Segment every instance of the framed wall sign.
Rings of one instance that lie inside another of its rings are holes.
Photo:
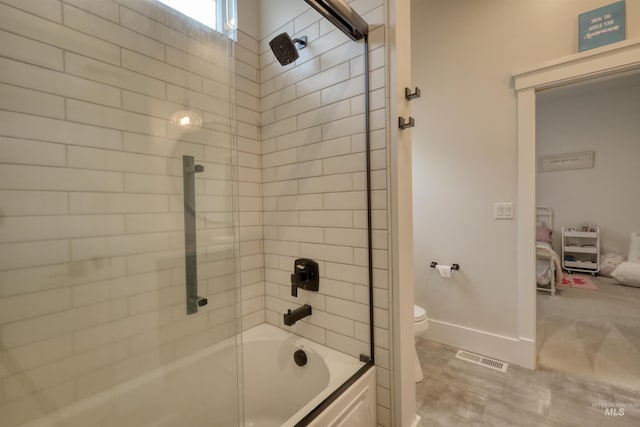
[[[625,26],[626,4],[623,0],[579,15],[579,50],[580,52],[620,41],[625,40]]]
[[[594,151],[586,151],[588,152],[583,152],[563,154],[543,156],[538,157],[538,172],[544,172],[565,170],[578,169],[593,168],[594,164]]]

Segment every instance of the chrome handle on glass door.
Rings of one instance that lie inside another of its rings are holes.
[[[197,259],[196,228],[195,176],[195,174],[204,171],[204,166],[195,164],[195,160],[193,156],[183,155],[184,218],[185,248],[185,265],[186,299],[187,314],[192,314],[197,313],[199,307],[205,306],[208,302],[206,298],[198,296]]]

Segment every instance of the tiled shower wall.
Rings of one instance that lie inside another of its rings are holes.
[[[239,33],[235,49],[240,88],[236,94],[229,86],[228,45],[224,38],[183,19],[154,2],[134,0],[0,0],[0,425],[12,427],[79,400],[234,334],[236,326],[237,301],[234,232],[240,235],[244,327],[264,321],[262,272],[261,185],[258,130],[257,42]],[[210,300],[197,316],[185,315],[182,154],[193,155],[206,170],[196,178],[200,293]],[[187,132],[167,121],[174,111],[189,108],[204,116],[205,127]],[[236,97],[243,119],[237,123],[237,159],[231,147],[232,105]],[[233,200],[239,200],[240,215],[234,215]],[[240,181],[237,188],[232,187],[235,170]]]
[[[11,427],[114,385],[233,333],[236,310],[233,255],[229,240],[234,231],[239,237],[243,330],[266,320],[282,327],[282,312],[309,301],[315,313],[294,327],[293,331],[355,356],[368,352],[367,277],[362,43],[353,43],[311,9],[280,29],[309,36],[309,45],[295,65],[280,67],[268,49],[269,36],[259,42],[240,30],[234,50],[235,92],[227,90],[226,46],[198,31],[163,8],[143,0],[42,0],[35,2],[0,0],[0,126],[4,131],[0,139],[0,379],[0,424]],[[384,1],[362,0],[351,5],[372,24],[371,45],[375,323],[379,424],[390,425],[389,290],[387,252],[387,172],[385,122],[385,90]],[[210,302],[199,316],[184,316],[181,155],[193,154],[206,172],[197,178],[200,276]],[[319,260],[323,277],[318,295],[300,290],[298,299],[290,297],[289,275],[295,258],[304,256]],[[166,123],[170,113],[187,105],[205,116],[206,129],[183,134]],[[237,105],[236,154],[229,150],[229,99]],[[231,191],[237,192],[239,217],[233,217]],[[235,169],[238,186],[232,189]]]
[[[259,47],[259,42],[241,29],[237,33],[237,42],[234,46],[235,70],[235,90],[237,133],[239,216],[240,266],[242,330],[247,329],[265,321],[264,298],[264,259],[263,248],[262,189],[260,128]]]
[[[283,323],[282,313],[306,303],[312,306],[314,313],[290,328],[296,333],[356,357],[369,353],[369,323],[364,94],[364,43],[351,41],[312,8],[298,16],[260,41],[261,118],[266,312],[266,322],[288,329]],[[385,51],[384,2],[380,0],[363,0],[351,4],[370,24],[371,133],[374,272],[375,357],[378,368],[378,418],[381,425],[390,425],[390,344],[388,259],[387,162],[385,123]],[[293,271],[294,260],[301,257],[311,258],[319,262],[321,280],[319,292],[298,291],[298,298],[291,296],[290,275]],[[300,57],[294,64],[282,67],[275,59],[267,44],[275,35],[285,31],[293,37],[308,36],[308,47],[299,51]]]

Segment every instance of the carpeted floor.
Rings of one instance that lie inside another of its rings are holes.
[[[597,277],[594,280],[599,290],[559,287],[556,296],[551,297],[548,293],[538,292],[537,299],[537,330],[538,362],[541,367],[551,370],[579,375],[638,391],[640,390],[640,288],[617,285],[613,279]]]

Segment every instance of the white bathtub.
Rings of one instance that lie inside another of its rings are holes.
[[[267,324],[262,324],[243,333],[243,356],[245,423],[246,427],[292,427],[364,365],[359,360]],[[297,366],[293,359],[294,352],[299,349],[304,349],[308,359],[307,366]]]
[[[171,363],[163,368],[149,373],[70,405],[26,424],[22,427],[184,427],[217,426],[224,427],[242,425],[249,427],[293,426],[364,365],[359,360],[267,324],[262,324],[244,332],[242,349],[243,395],[243,415],[236,409],[238,396],[237,355],[233,338]],[[334,417],[343,419],[351,406],[355,407],[353,396],[368,396],[369,402],[364,417],[371,421],[361,425],[375,425],[375,387],[371,368],[367,376],[371,378],[364,392],[354,391],[345,394],[350,401],[340,402],[340,398],[332,404]],[[292,354],[302,348],[309,359],[305,366],[296,366]],[[212,366],[234,366],[229,370],[211,369]],[[321,425],[332,425],[331,421],[324,419]]]

